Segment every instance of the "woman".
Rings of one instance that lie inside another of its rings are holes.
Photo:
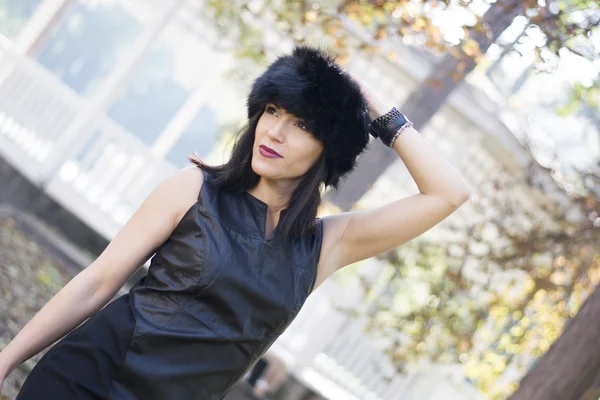
[[[212,168],[193,158],[198,167],[177,172],[152,192],[94,263],[76,276],[34,317],[0,354],[0,378],[4,378],[15,367],[76,327],[44,356],[26,380],[17,400],[42,399],[221,399],[288,326],[310,294],[337,269],[391,249],[419,235],[443,220],[469,198],[468,189],[451,167],[425,142],[401,113],[383,105],[320,50],[302,46],[274,61],[254,83],[247,101],[249,123],[237,140],[229,163]],[[334,187],[354,167],[357,157],[368,144],[369,132],[397,152],[417,183],[420,193],[374,209],[316,218],[322,185]],[[150,254],[154,254],[148,273],[124,295],[102,308]]]

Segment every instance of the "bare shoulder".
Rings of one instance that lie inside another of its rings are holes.
[[[162,191],[164,196],[168,197],[168,201],[175,207],[176,217],[175,226],[179,221],[187,211],[197,200],[204,182],[204,175],[202,170],[197,167],[188,167],[175,173],[164,181]]]
[[[154,250],[169,237],[187,211],[197,200],[198,194],[203,184],[203,172],[198,168],[186,168],[171,175],[159,184],[148,196],[119,231],[96,261],[88,267],[89,273],[97,274],[103,293],[102,297],[108,299],[113,296],[116,292],[125,282],[151,255]]]
[[[151,212],[162,214],[171,221],[172,228],[175,228],[179,223],[181,219],[194,203],[196,202],[204,180],[204,175],[201,169],[197,167],[189,167],[178,171],[169,176],[156,187],[149,196],[143,205],[147,209]]]
[[[198,167],[188,167],[174,173],[171,177],[167,179],[173,186],[179,189],[186,195],[192,195],[195,197],[197,197],[199,191],[203,185],[204,177],[203,171]]]

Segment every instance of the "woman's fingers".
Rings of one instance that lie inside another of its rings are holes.
[[[189,155],[188,157],[189,161],[190,161],[197,164],[200,162],[200,156],[194,150],[193,154]]]

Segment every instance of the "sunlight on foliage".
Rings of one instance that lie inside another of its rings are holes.
[[[582,218],[568,222],[562,209],[550,205],[544,209],[546,215],[532,214],[511,199],[512,185],[497,185],[492,181],[487,184],[501,190],[489,190],[490,195],[475,201],[474,209],[480,216],[473,225],[460,229],[462,239],[455,242],[429,242],[421,237],[382,257],[389,265],[370,293],[370,330],[373,334],[398,338],[387,351],[400,371],[408,370],[415,362],[426,359],[433,363],[462,364],[467,377],[492,399],[502,399],[516,389],[518,382],[515,377],[522,376],[537,358],[546,352],[600,281],[600,231],[586,215],[600,211],[600,202],[573,198],[573,205],[580,208]],[[529,228],[516,231],[512,223],[517,219],[530,220]],[[473,252],[477,246],[484,245],[488,252]],[[490,224],[494,226],[494,235],[489,234]],[[554,228],[550,227],[547,220],[553,220]]]

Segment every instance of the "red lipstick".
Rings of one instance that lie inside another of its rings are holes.
[[[264,145],[261,145],[259,148],[259,152],[264,156],[268,158],[283,158],[282,156],[272,149]]]

